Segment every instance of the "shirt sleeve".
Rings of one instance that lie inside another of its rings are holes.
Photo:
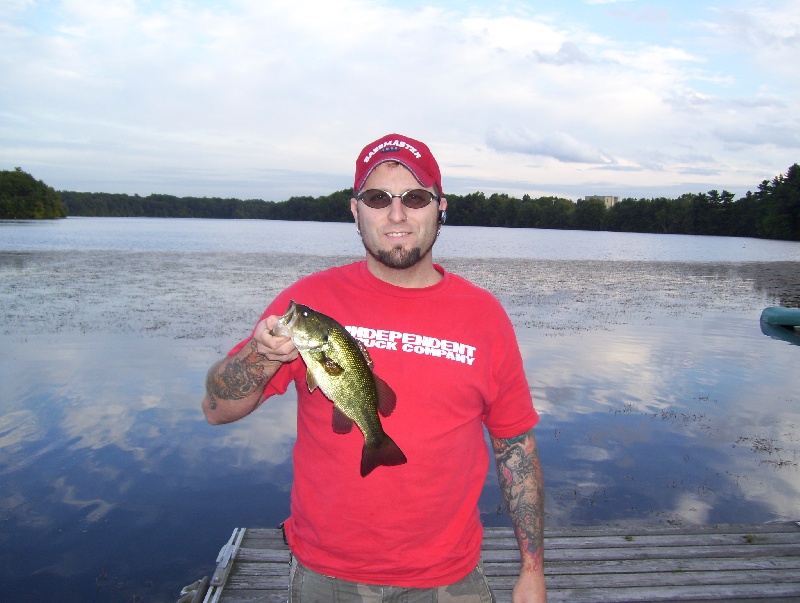
[[[484,415],[484,423],[491,436],[498,438],[508,438],[515,437],[529,430],[538,423],[539,417],[534,407],[529,384],[526,376],[517,338],[510,320],[499,302],[495,300],[497,305],[495,309],[496,315],[492,323],[495,331],[491,348],[492,360],[489,394]]]

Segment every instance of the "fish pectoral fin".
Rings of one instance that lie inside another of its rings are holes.
[[[344,368],[328,356],[324,354],[318,359],[323,368],[328,374],[332,376],[336,376],[340,375],[344,372]]]
[[[377,392],[377,411],[384,417],[390,416],[395,409],[396,405],[396,394],[389,385],[378,376],[373,374],[373,376]]]
[[[306,381],[309,392],[313,392],[318,386],[317,380],[311,371],[307,369],[306,377]]]
[[[342,412],[339,408],[334,405],[333,410],[332,425],[334,433],[341,434],[347,434],[352,430],[354,422]]]
[[[374,364],[369,353],[367,348],[361,340],[355,339],[356,342],[359,348],[359,350],[364,358],[369,368],[372,369]]]

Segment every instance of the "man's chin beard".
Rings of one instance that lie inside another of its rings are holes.
[[[377,252],[368,249],[370,255],[383,265],[393,269],[405,269],[413,267],[421,261],[423,257],[422,251],[418,246],[406,251],[401,248],[396,248],[389,250],[378,250]]]

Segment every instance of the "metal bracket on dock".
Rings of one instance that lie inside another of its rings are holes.
[[[223,546],[218,555],[217,560],[217,567],[210,581],[211,586],[219,586],[223,585],[227,578],[232,566],[232,560],[240,546],[246,530],[245,528],[235,528],[228,542]]]

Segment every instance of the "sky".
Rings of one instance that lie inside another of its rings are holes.
[[[739,198],[800,161],[800,3],[796,0],[483,0],[0,0],[0,171],[19,167],[58,190],[282,200],[294,195],[317,196],[352,187],[355,158],[365,144],[394,131],[425,141],[442,167],[444,192],[567,197],[576,200],[588,195],[652,198],[727,189]]]

